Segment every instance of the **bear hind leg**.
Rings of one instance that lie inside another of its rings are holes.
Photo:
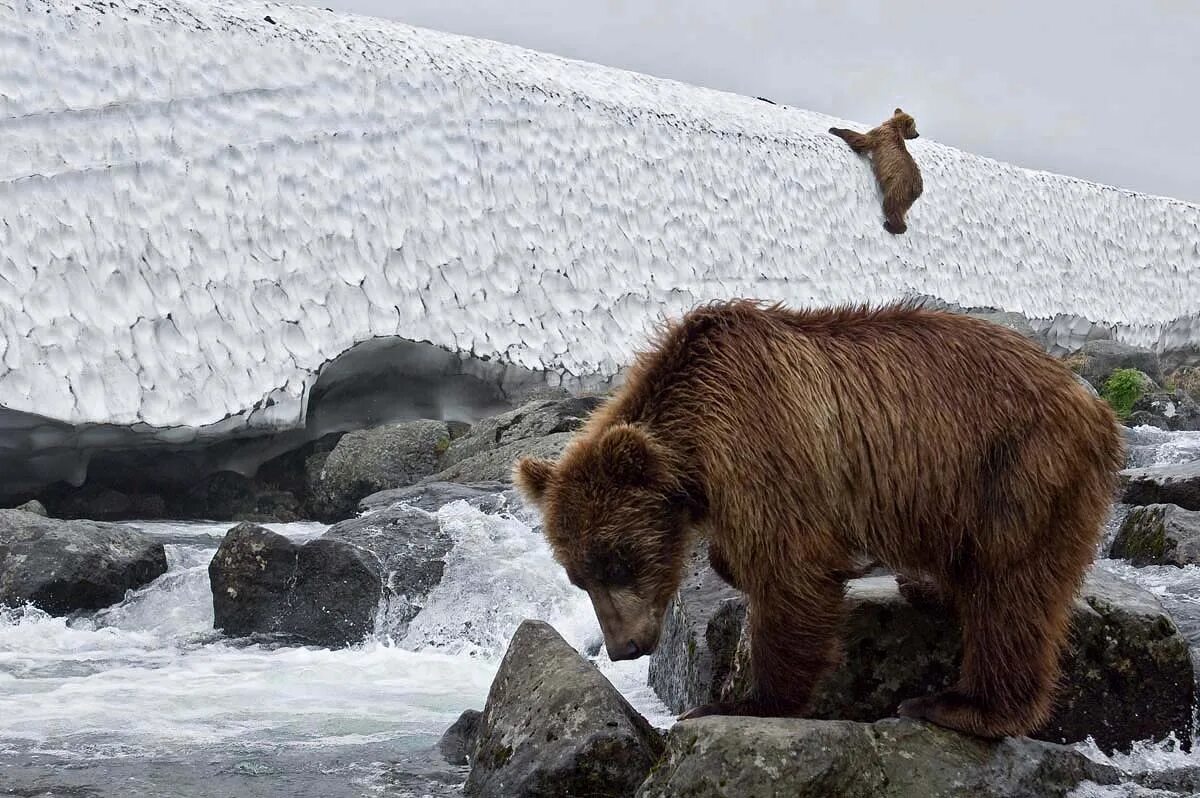
[[[907,229],[905,215],[910,204],[885,196],[883,207],[885,218],[884,229],[893,235],[900,235],[905,233]]]
[[[897,714],[926,720],[957,731],[990,738],[1033,733],[1049,719],[1060,670],[1060,657],[1068,636],[1073,597],[1078,581],[1039,562],[1034,562],[976,580],[957,597],[963,623],[963,658],[959,681],[951,691],[902,702]]]

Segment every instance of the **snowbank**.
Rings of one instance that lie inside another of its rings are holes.
[[[395,335],[566,379],[612,375],[626,360],[653,320],[709,298],[749,295],[800,304],[877,300],[918,292],[967,306],[989,305],[1047,320],[1061,313],[1097,321],[1130,342],[1171,346],[1200,339],[1200,207],[1001,164],[921,139],[911,145],[927,185],[902,238],[885,234],[869,168],[825,130],[839,119],[500,45],[313,9],[254,2],[0,0],[0,407],[63,421],[197,427],[256,410],[251,424],[286,427],[302,421],[306,393],[321,365],[364,339]]]

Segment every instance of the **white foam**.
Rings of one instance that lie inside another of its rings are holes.
[[[981,159],[923,138],[911,143],[927,186],[901,238],[885,234],[870,168],[825,130],[839,119],[487,42],[275,3],[184,0],[3,0],[0,4],[0,207],[0,406],[68,421],[202,426],[232,416],[269,427],[299,424],[306,390],[319,366],[365,338],[395,335],[570,378],[614,375],[658,317],[712,298],[745,295],[803,304],[886,299],[917,292],[968,306],[990,305],[1044,319],[1067,313],[1119,328],[1117,335],[1138,343],[1175,343],[1200,336],[1195,322],[1169,323],[1200,312],[1200,208]],[[269,394],[275,404],[242,417]]]

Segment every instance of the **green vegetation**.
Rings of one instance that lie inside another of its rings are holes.
[[[1142,373],[1135,369],[1124,368],[1114,371],[1105,383],[1101,395],[1110,405],[1122,420],[1127,419],[1132,411],[1134,405],[1143,395],[1146,389],[1146,379]]]

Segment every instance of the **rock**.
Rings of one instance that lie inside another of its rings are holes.
[[[1147,425],[1170,431],[1193,431],[1200,430],[1200,405],[1180,389],[1173,392],[1156,391],[1145,394],[1134,403],[1127,423],[1134,425]]]
[[[1098,389],[1102,389],[1109,376],[1118,369],[1133,369],[1146,373],[1154,382],[1162,381],[1162,372],[1158,357],[1153,351],[1138,348],[1112,340],[1093,340],[1088,342],[1064,361],[1077,373],[1082,376]]]
[[[127,591],[148,584],[168,570],[164,546],[143,533],[124,526],[80,520],[63,521],[20,510],[0,510],[0,604],[15,606],[29,603],[53,615],[65,615],[75,611],[100,609],[122,601]]]
[[[511,481],[511,473],[515,461],[524,456],[556,458],[564,451],[573,434],[564,432],[540,437],[517,440],[495,449],[484,451],[457,462],[428,478],[426,482],[451,482],[474,483],[490,481]]]
[[[439,421],[415,421],[352,432],[343,436],[321,465],[313,492],[311,508],[315,516],[321,520],[334,521],[351,517],[360,499],[378,491],[410,485],[437,471],[440,458],[450,444],[450,435],[446,423]]]
[[[1132,508],[1119,529],[1110,550],[1111,557],[1129,560],[1134,566],[1155,565],[1172,565],[1181,566],[1200,563],[1200,512],[1185,510],[1168,503]]]
[[[382,491],[366,497],[358,502],[359,513],[368,513],[389,507],[397,503],[404,503],[432,513],[453,501],[463,500],[486,513],[495,513],[507,503],[504,494],[511,491],[511,486],[508,482],[490,481],[475,483],[431,482],[412,486]]]
[[[662,739],[605,678],[545,623],[525,620],[516,631],[493,682],[480,723],[465,795],[511,798],[565,796],[632,796],[662,751]]]
[[[1093,569],[1076,607],[1071,650],[1063,657],[1064,676],[1053,720],[1035,736],[1053,742],[1073,742],[1091,735],[1104,749],[1124,748],[1137,739],[1160,739],[1172,732],[1190,740],[1194,680],[1188,644],[1154,596],[1100,569]],[[937,607],[916,608],[901,597],[891,576],[852,580],[848,588],[844,662],[815,689],[810,717],[868,722],[892,716],[901,700],[950,687],[955,678],[961,649],[957,624]],[[670,645],[651,662],[651,685],[673,711],[723,698],[738,697],[747,690],[748,659],[744,635],[731,654],[729,644],[737,599],[723,598],[726,606],[705,616],[700,599],[686,597],[690,579],[666,619],[664,642],[679,636],[680,617],[703,624],[705,646],[699,645],[699,630],[689,633],[694,646]],[[719,685],[708,674],[729,674]]]
[[[15,508],[17,510],[30,513],[44,517],[48,517],[48,513],[45,507],[40,501],[33,499]]]
[[[1100,398],[1100,395],[1097,389],[1087,380],[1078,374],[1074,375],[1075,380],[1091,394],[1094,398]]]
[[[785,796],[804,798],[1062,798],[1081,784],[1118,784],[1123,776],[1115,767],[1094,762],[1072,749],[1018,737],[991,743],[909,720],[889,719],[870,724],[843,721],[710,717],[679,723],[669,733],[666,754],[637,793],[638,798],[696,798]]]
[[[713,701],[730,677],[735,652],[745,619],[746,603],[743,594],[728,585],[709,567],[706,546],[698,546],[689,555],[686,576],[675,599],[668,610],[659,644],[648,663],[648,683],[664,703],[675,713]]]
[[[561,433],[573,432],[581,426],[592,411],[605,401],[602,396],[532,401],[514,410],[477,422],[468,433],[453,442],[447,450],[440,465],[444,469],[482,454],[505,448],[518,441],[541,438]]]
[[[180,498],[177,514],[183,517],[219,521],[227,521],[242,518],[256,512],[256,502],[255,487],[250,479],[239,473],[230,471],[219,471],[203,478]]]
[[[1127,469],[1120,472],[1123,485],[1121,502],[1133,505],[1174,504],[1188,510],[1200,511],[1200,461],[1188,463]]]
[[[438,750],[448,763],[455,765],[465,765],[469,763],[470,753],[474,750],[480,721],[482,714],[479,710],[469,709],[464,711],[456,721],[443,734],[438,743]]]
[[[397,639],[406,633],[408,624],[424,606],[424,599],[441,581],[445,566],[445,558],[453,544],[451,537],[441,529],[436,517],[423,510],[394,505],[382,510],[334,525],[323,535],[323,539],[345,542],[367,552],[378,568],[384,606],[383,618],[388,633]]]
[[[250,523],[241,523],[227,533],[209,566],[214,608],[214,627],[236,637],[264,634],[294,638],[310,644],[335,647],[358,643],[371,631],[382,592],[380,569],[367,552],[342,541],[316,539],[301,546],[280,535]]]
[[[1164,384],[1171,389],[1181,391],[1195,402],[1200,402],[1200,366],[1193,365],[1179,367],[1164,377]]]
[[[345,432],[332,432],[310,441],[274,457],[260,465],[253,478],[260,491],[267,492],[285,492],[291,494],[299,505],[300,518],[313,517],[308,507],[311,489],[317,484],[321,467]]]

